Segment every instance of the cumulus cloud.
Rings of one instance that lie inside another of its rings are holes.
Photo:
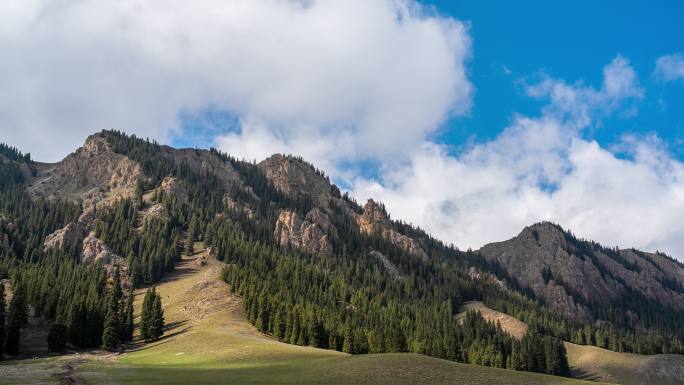
[[[384,201],[394,216],[421,226],[440,238],[462,247],[478,248],[487,243],[512,237],[525,226],[541,220],[553,220],[584,237],[597,240],[611,246],[638,247],[648,250],[661,249],[684,257],[684,165],[671,157],[655,136],[645,137],[625,136],[618,147],[619,155],[583,135],[583,130],[609,112],[618,113],[630,106],[630,102],[644,95],[632,70],[625,58],[618,57],[605,67],[603,85],[598,89],[579,83],[573,86],[551,78],[529,87],[528,92],[534,96],[548,98],[548,104],[537,117],[515,116],[511,125],[491,142],[472,145],[454,156],[447,146],[426,142],[414,152],[407,167],[385,168],[380,180],[357,178],[354,191],[358,197],[371,197]]]
[[[471,52],[467,26],[410,0],[352,0],[342,1],[214,0],[184,1],[138,0],[74,2],[70,1],[10,0],[0,2],[0,51],[4,52],[0,68],[0,131],[4,140],[34,152],[42,159],[56,160],[78,145],[86,133],[112,127],[165,140],[180,132],[178,115],[208,108],[229,112],[246,124],[217,142],[240,157],[261,158],[269,151],[286,151],[293,140],[304,138],[313,149],[308,156],[329,151],[327,142],[342,138],[355,149],[344,157],[394,156],[435,130],[447,116],[468,112],[472,89],[463,66]]]
[[[671,81],[680,80],[684,81],[684,56],[680,52],[675,54],[662,56],[656,60],[656,67],[653,74],[655,78],[661,81]]]
[[[513,236],[524,226],[543,219],[554,220],[582,235],[609,244],[667,250],[684,257],[684,165],[663,151],[657,137],[625,137],[620,145],[606,150],[586,135],[586,129],[612,114],[633,114],[644,92],[627,58],[618,56],[603,69],[603,82],[596,88],[581,82],[570,83],[547,76],[524,88],[529,96],[549,101],[538,116],[513,115],[511,125],[492,141],[467,146],[458,151],[430,139],[447,118],[468,113],[473,91],[465,69],[472,50],[467,25],[410,0],[200,0],[196,1],[168,0],[73,1],[5,0],[0,5],[0,138],[34,154],[37,159],[56,160],[75,148],[87,133],[110,127],[166,141],[182,133],[182,121],[214,110],[231,117],[235,127],[229,133],[213,127],[216,145],[237,156],[258,160],[275,152],[300,154],[334,176],[351,182],[352,192],[359,198],[373,197],[384,201],[394,217],[408,220],[465,249]],[[681,53],[658,58],[655,76],[664,81],[684,78]],[[379,167],[379,177],[369,180],[347,166],[370,160]]]

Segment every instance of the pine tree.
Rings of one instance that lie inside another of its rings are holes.
[[[299,317],[296,311],[291,312],[291,333],[289,337],[289,343],[293,344],[297,344],[297,342],[299,339],[300,330],[300,326]]]
[[[108,298],[108,307],[105,319],[103,334],[102,336],[103,348],[113,351],[118,349],[121,337],[121,328],[119,308],[119,303],[116,298],[116,291],[113,287]]]
[[[140,330],[141,339],[146,340],[152,339],[152,311],[153,303],[155,295],[155,287],[147,290],[144,297],[143,302],[141,313]]]
[[[121,285],[121,280],[119,267],[117,266],[115,269],[114,273],[113,282],[114,297],[117,302],[120,302],[123,296],[123,291]]]
[[[343,346],[342,351],[346,353],[352,354],[356,353],[356,349],[353,332],[352,325],[349,317],[347,319],[345,324]]]
[[[126,303],[122,318],[122,329],[121,338],[122,342],[127,342],[132,341],[133,337],[134,329],[134,297],[133,292],[134,291],[130,290]]]
[[[161,295],[155,293],[154,300],[152,310],[152,339],[157,339],[163,335],[164,321],[164,316],[163,309],[161,301]]]
[[[323,326],[318,315],[314,313],[311,318],[309,325],[308,341],[310,346],[318,348],[318,347],[322,347],[323,335]]]
[[[21,330],[28,322],[28,312],[25,293],[23,286],[17,283],[9,307],[7,324],[8,323],[6,340],[5,345],[5,352],[11,355],[18,355],[20,348],[19,343]]]

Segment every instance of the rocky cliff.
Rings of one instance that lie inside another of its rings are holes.
[[[113,151],[110,144],[100,135],[96,134],[89,137],[83,146],[60,162],[55,164],[38,164],[37,175],[29,180],[27,190],[33,196],[51,199],[58,198],[77,200],[81,200],[86,207],[101,201],[110,201],[125,197],[133,197],[137,183],[145,178],[140,165],[126,157]]]
[[[300,249],[311,254],[332,254],[333,250],[330,242],[329,235],[334,236],[335,230],[330,221],[329,216],[317,208],[313,208],[302,220],[297,213],[290,211],[281,211],[276,222],[274,234],[276,239],[281,246],[288,246]]]
[[[283,245],[289,245],[308,251],[317,250],[328,253],[330,237],[335,237],[336,231],[327,216],[333,215],[330,205],[335,205],[358,226],[359,231],[365,234],[379,234],[396,246],[422,258],[428,257],[420,246],[419,242],[397,231],[384,207],[372,200],[368,201],[359,215],[348,202],[341,198],[339,190],[324,174],[299,158],[277,154],[261,162],[259,166],[274,186],[286,194],[294,197],[303,196],[311,199],[315,208],[303,219],[290,212],[281,213],[276,225],[275,238]]]

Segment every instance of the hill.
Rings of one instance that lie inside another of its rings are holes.
[[[643,355],[614,352],[593,346],[581,345],[565,342],[572,377],[595,381],[617,383],[625,385],[646,385],[650,384],[673,385],[679,385],[684,384],[684,356],[663,354],[655,355]],[[528,326],[519,320],[509,315],[491,309],[480,302],[469,302],[464,305],[457,317],[463,318],[468,310],[476,310],[482,313],[485,319],[500,323],[504,330],[517,338],[521,338],[526,333]]]

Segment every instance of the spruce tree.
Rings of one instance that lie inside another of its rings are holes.
[[[121,301],[121,300],[123,296],[123,291],[121,285],[121,280],[119,267],[117,265],[114,272],[113,283],[114,297],[116,301]]]
[[[121,333],[121,328],[119,308],[119,303],[116,298],[116,292],[114,288],[112,288],[108,299],[108,309],[105,317],[104,328],[102,338],[103,348],[113,351],[118,349],[120,343]]]
[[[2,281],[0,281],[0,360],[2,359],[3,347],[4,347],[5,327],[5,304],[4,285]]]
[[[311,318],[309,325],[309,334],[308,332],[309,342],[308,340],[310,346],[318,348],[318,347],[322,347],[323,335],[323,327],[318,316],[314,313]]]
[[[10,303],[8,314],[8,320],[7,335],[5,345],[5,352],[11,355],[18,355],[20,348],[19,343],[21,330],[28,322],[28,312],[25,293],[23,286],[20,284],[16,284],[12,299]]]
[[[132,341],[133,337],[134,329],[134,297],[132,289],[128,296],[122,318],[122,329],[121,338],[122,342],[127,342]]]
[[[356,349],[353,332],[351,321],[348,317],[345,324],[345,327],[343,345],[342,351],[346,353],[352,354],[356,353]]]
[[[164,321],[164,316],[163,309],[161,301],[161,295],[157,294],[154,296],[154,300],[152,310],[153,317],[152,318],[152,338],[157,339],[163,335]]]
[[[147,290],[144,297],[143,302],[141,313],[140,330],[141,339],[146,340],[152,339],[151,329],[152,307],[153,303],[155,294],[155,287]]]

